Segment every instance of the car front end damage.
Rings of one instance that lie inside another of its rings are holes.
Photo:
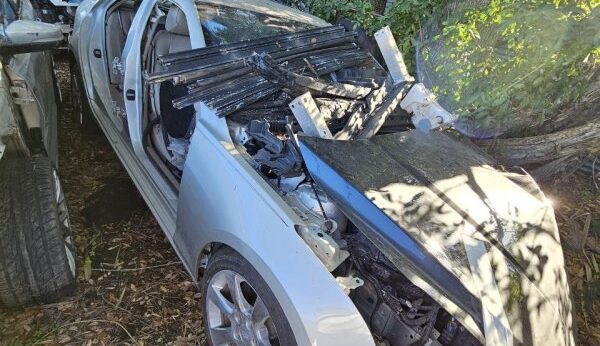
[[[313,138],[301,138],[302,154],[311,175],[322,189],[331,197],[358,230],[363,243],[369,243],[376,248],[375,252],[361,248],[355,258],[362,268],[373,268],[372,286],[383,285],[382,301],[392,307],[400,307],[400,319],[410,305],[402,301],[401,290],[385,290],[398,285],[389,279],[396,272],[407,278],[419,277],[413,283],[431,296],[444,311],[456,311],[455,316],[476,336],[479,332],[490,344],[542,344],[549,338],[556,344],[573,344],[572,310],[559,236],[552,207],[530,176],[522,172],[508,172],[494,168],[493,161],[467,145],[439,132],[424,134],[417,130],[400,133],[377,136],[368,141],[331,141]],[[447,341],[447,324],[439,337]]]
[[[266,188],[300,218],[294,227],[300,239],[308,246],[360,312],[374,339],[394,345],[415,344],[449,345],[480,344],[574,344],[572,312],[561,247],[552,207],[532,179],[525,172],[511,172],[495,166],[493,160],[468,145],[440,132],[421,133],[453,120],[421,85],[408,79],[394,44],[379,43],[392,77],[356,41],[356,34],[335,26],[316,28],[159,56],[162,70],[144,75],[147,85],[187,86],[172,101],[172,108],[183,109],[201,102],[202,117],[213,116],[226,120],[233,147],[224,141],[205,142],[201,145],[224,145],[226,151],[253,167],[263,181],[255,189]],[[196,129],[184,166],[189,174],[183,174],[182,187],[188,188],[186,181],[197,176],[227,179],[226,175],[207,168],[194,170],[194,166],[219,160],[204,147],[200,155],[194,141],[207,129]],[[240,182],[229,200],[239,198],[244,185]],[[213,187],[196,187],[208,195]],[[381,42],[392,42],[385,31]],[[265,246],[254,243],[255,250]]]

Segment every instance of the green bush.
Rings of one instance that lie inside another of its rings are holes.
[[[424,68],[433,71],[436,80],[434,92],[461,117],[469,132],[509,136],[521,136],[536,132],[540,125],[579,100],[590,85],[590,80],[600,66],[600,0],[588,2],[557,0],[491,0],[487,5],[456,8],[439,12],[445,15],[440,19],[441,33],[428,42],[423,52]]]

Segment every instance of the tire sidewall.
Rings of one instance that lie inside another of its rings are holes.
[[[49,162],[52,179],[51,185],[53,193],[52,194],[54,203],[52,207],[58,216],[58,226],[63,245],[66,241],[66,237],[71,237],[71,225],[67,207],[66,204],[66,200],[63,200],[66,215],[64,215],[68,223],[68,227],[64,227],[61,217],[60,205],[58,201],[59,193],[63,193],[63,199],[65,199],[64,192],[58,174],[58,172]],[[61,261],[64,265],[66,275],[67,274],[69,283],[64,287],[61,290],[60,296],[70,293],[74,290],[76,282],[76,262],[73,263],[74,266],[72,271],[69,262],[68,255],[66,246],[63,246],[62,250],[57,255],[61,257]],[[47,161],[46,157],[33,157],[32,159],[34,166],[39,165],[39,163]],[[76,255],[73,247],[72,255],[74,260],[76,260]],[[34,172],[38,172],[37,168]]]
[[[55,302],[60,298],[73,292],[76,282],[76,276],[69,263],[64,236],[69,234],[70,228],[64,226],[59,215],[58,190],[53,168],[47,157],[35,156],[33,157],[3,159],[0,163],[0,198],[3,204],[0,211],[0,253],[0,302],[7,307],[20,307],[35,304]],[[63,206],[66,211],[66,203],[63,199]],[[63,220],[69,216],[63,213]]]

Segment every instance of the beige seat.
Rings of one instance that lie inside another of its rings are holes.
[[[165,30],[158,32],[154,39],[154,57],[157,58],[162,55],[191,49],[191,45],[187,22],[184,13],[177,6],[171,6],[168,12],[165,25]]]
[[[158,85],[154,85],[152,91],[152,103],[154,113],[161,118],[162,129],[163,127],[171,138],[184,138],[187,134],[194,114],[193,107],[188,107],[181,110],[175,109],[172,105],[173,99],[186,95],[186,86],[174,86],[169,82],[165,82]],[[153,40],[153,50],[151,55],[152,63],[151,72],[157,72],[163,69],[158,61],[158,57],[165,54],[178,52],[191,49],[191,42],[189,36],[188,25],[184,14],[177,6],[173,6],[168,10],[165,26],[165,30],[158,31]]]

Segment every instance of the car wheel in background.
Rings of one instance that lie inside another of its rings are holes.
[[[203,318],[205,330],[209,345],[235,344],[254,345],[297,345],[294,335],[281,307],[267,284],[250,263],[236,252],[228,248],[220,249],[211,257],[203,278],[202,286]]]
[[[79,129],[85,132],[94,132],[98,130],[97,125],[94,120],[87,96],[83,87],[83,80],[79,69],[75,62],[72,62],[70,66],[71,90],[72,116],[75,123]]]
[[[0,162],[0,301],[4,306],[13,307],[52,302],[65,295],[72,293],[75,287],[76,280],[75,253],[72,242],[69,218],[63,193],[56,171],[52,168],[49,160],[44,157],[5,159]]]

